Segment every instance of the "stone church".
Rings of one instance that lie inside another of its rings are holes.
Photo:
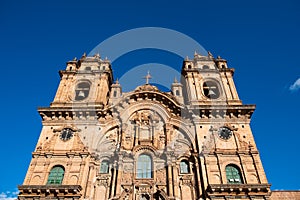
[[[65,200],[77,199],[84,200],[150,200],[243,199],[259,200],[272,199],[271,192],[250,127],[251,116],[255,109],[255,105],[245,105],[239,98],[233,79],[234,69],[227,66],[227,61],[220,57],[214,58],[210,53],[206,56],[195,53],[194,58],[183,61],[180,81],[174,80],[168,92],[163,92],[149,82],[150,74],[146,75],[146,83],[129,92],[122,92],[122,86],[118,81],[114,82],[111,64],[107,59],[101,59],[99,54],[89,57],[84,54],[80,59],[67,62],[65,70],[60,71],[60,83],[51,106],[38,109],[43,126],[23,184],[18,187],[20,192],[18,196],[20,200],[54,199]]]

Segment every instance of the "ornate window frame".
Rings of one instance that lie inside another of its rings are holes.
[[[64,166],[60,165],[54,165],[51,169],[48,176],[47,183],[45,184],[50,185],[61,185],[63,182],[65,173],[65,169]]]
[[[242,174],[240,169],[237,165],[230,163],[225,166],[225,172],[226,176],[227,184],[243,184],[243,179]]]

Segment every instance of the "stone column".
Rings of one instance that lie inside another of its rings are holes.
[[[168,165],[168,184],[169,188],[168,186],[169,192],[169,196],[172,197],[173,197],[173,187],[172,172],[172,167],[170,162]]]
[[[120,156],[118,163],[118,172],[116,186],[116,196],[119,196],[121,193],[121,181],[123,173],[123,156]]]
[[[79,177],[78,184],[82,184],[84,181],[84,177],[86,177],[82,174],[84,174],[84,169],[86,165],[85,160],[86,160],[84,157],[80,164],[80,168]]]
[[[200,161],[201,171],[203,178],[204,189],[205,188],[207,188],[208,184],[208,180],[206,172],[206,169],[207,171],[205,161],[203,156],[200,156]]]
[[[202,187],[201,182],[200,178],[201,180],[200,173],[200,168],[197,157],[195,156],[194,155],[195,164],[195,168],[197,180],[198,188],[198,192],[199,194],[197,195],[201,196],[202,194]]]
[[[115,192],[116,180],[117,168],[117,164],[116,161],[113,165],[114,169],[112,179],[111,190],[110,194],[111,192],[111,197],[110,195],[111,198],[115,196]]]
[[[85,193],[84,198],[89,198],[90,196],[91,189],[92,187],[91,188],[92,182],[92,177],[93,177],[92,175],[94,171],[94,167],[91,163],[89,166],[89,169],[87,177],[85,189]]]
[[[193,74],[189,73],[186,78],[187,78],[188,86],[187,90],[188,89],[189,91],[187,92],[191,95],[189,95],[190,99],[188,100],[192,101],[196,99],[196,88],[194,84],[194,79]]]
[[[174,188],[174,195],[175,199],[180,199],[179,188],[178,172],[178,168],[177,170],[176,165],[171,168],[173,168],[173,172]],[[177,165],[178,167],[178,163],[176,163]]]
[[[139,131],[139,127],[136,123],[134,126],[135,131],[134,129],[134,142],[133,146],[137,146],[138,144]]]

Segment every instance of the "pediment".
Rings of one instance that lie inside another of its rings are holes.
[[[177,102],[177,101],[171,94],[164,92],[159,91],[155,86],[149,85],[145,85],[141,86],[139,86],[136,90],[128,93],[126,93],[121,97],[119,101],[110,106],[106,109],[104,109],[103,113],[114,112],[118,112],[118,116],[120,114],[122,110],[126,110],[129,107],[140,103],[146,105],[146,104],[151,106],[156,107],[160,106],[168,112],[170,116],[179,116],[183,117],[187,116],[187,109],[183,106]]]

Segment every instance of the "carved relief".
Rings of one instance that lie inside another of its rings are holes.
[[[159,168],[156,172],[156,184],[162,185],[166,185],[166,169],[162,168]]]
[[[96,150],[99,155],[99,156],[104,157],[102,156],[111,157],[113,156],[115,151],[116,151],[118,140],[118,128],[114,128],[106,133],[105,135],[98,144],[97,149],[98,150]]]
[[[235,134],[238,139],[239,145],[241,150],[248,150],[249,148],[249,143],[244,140],[241,136],[240,134],[236,133]]]
[[[122,178],[121,183],[126,185],[131,184],[132,184],[132,179],[133,173],[131,172],[124,172],[122,176]]]

